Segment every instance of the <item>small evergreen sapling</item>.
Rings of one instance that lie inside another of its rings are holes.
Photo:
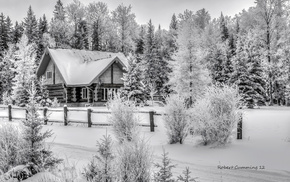
[[[95,155],[93,159],[85,169],[85,176],[89,181],[100,182],[112,182],[113,180],[113,161],[114,157],[112,149],[112,141],[111,137],[106,135],[101,140],[101,142],[98,141],[97,144],[98,148],[97,153],[98,151],[97,155]]]
[[[191,178],[190,174],[192,173],[190,172],[188,167],[185,167],[187,168],[183,171],[183,175],[185,176],[180,175],[177,177],[177,181],[180,182],[178,181],[185,182],[197,182],[196,179],[197,178]]]
[[[154,166],[160,170],[155,173],[154,174],[154,181],[157,182],[172,182],[176,181],[174,180],[172,172],[171,173],[172,168],[174,168],[177,166],[170,163],[172,163],[169,157],[168,156],[168,152],[164,152],[166,151],[163,148],[162,160],[161,164],[156,163]]]
[[[42,123],[39,117],[39,115],[37,111],[38,109],[38,105],[36,102],[36,90],[33,84],[29,91],[27,91],[29,94],[29,102],[27,105],[27,119],[23,121],[23,138],[25,142],[25,148],[24,155],[27,163],[30,162],[34,163],[36,165],[42,169],[46,169],[50,167],[54,167],[62,161],[62,160],[53,157],[52,151],[51,151],[45,147],[45,140],[50,137],[52,136],[52,131],[49,130],[44,132],[41,132],[42,128]]]

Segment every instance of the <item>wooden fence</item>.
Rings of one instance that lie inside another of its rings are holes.
[[[66,126],[70,123],[79,123],[83,124],[87,123],[88,128],[93,126],[91,125],[103,125],[108,126],[112,124],[109,122],[92,122],[92,113],[101,114],[111,114],[111,111],[99,111],[88,108],[86,110],[82,109],[74,108],[69,108],[66,106],[64,106],[63,109],[46,108],[39,108],[39,111],[42,111],[42,117],[45,125],[49,122],[63,123],[65,127]],[[7,109],[7,116],[0,116],[0,118],[8,118],[9,121],[12,121],[12,119],[26,119],[27,117],[27,112],[26,108],[14,107],[10,105],[6,106],[0,106],[0,108],[5,109]],[[148,114],[149,122],[150,123],[140,123],[139,126],[150,127],[150,132],[154,132],[155,127],[157,127],[157,125],[155,125],[154,119],[154,115],[159,115],[155,113],[157,112],[151,111],[137,111],[134,113],[139,114]],[[70,120],[67,114],[71,111],[81,112],[85,112],[87,113],[86,122],[80,121]],[[61,120],[57,120],[49,119],[49,113],[56,113],[59,112],[63,113],[63,119]],[[25,116],[23,117],[19,117],[13,116],[13,112],[11,111],[16,111],[19,110],[25,111]]]

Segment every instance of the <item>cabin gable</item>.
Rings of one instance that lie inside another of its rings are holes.
[[[96,78],[94,81],[94,83],[98,83],[99,81],[103,84],[124,84],[124,81],[122,80],[123,76],[124,70],[122,70],[122,66],[118,63],[114,62],[111,66],[107,68],[107,70],[98,78],[100,79]]]
[[[63,84],[64,82],[64,81],[60,73],[60,72],[51,59],[49,59],[49,62],[47,66],[43,75],[42,75],[44,79],[43,83],[45,84],[43,85],[48,85]]]

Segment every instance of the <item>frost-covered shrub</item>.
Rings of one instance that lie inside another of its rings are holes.
[[[193,123],[193,127],[194,133],[202,136],[203,141],[205,145],[212,143],[224,144],[228,142],[231,135],[236,126],[238,119],[239,115],[238,111],[239,101],[239,97],[236,89],[228,86],[223,85],[222,87],[214,86],[208,87],[205,94],[203,98],[197,100],[193,107],[191,111],[191,115]]]
[[[164,117],[165,125],[167,130],[167,134],[169,138],[169,143],[171,144],[179,142],[181,144],[182,144],[188,133],[189,123],[189,115],[187,107],[184,99],[177,95],[171,95],[171,96],[167,98],[166,102],[167,104],[165,107],[165,113]]]
[[[113,99],[112,99],[108,102],[108,106],[111,110],[111,114],[110,121],[112,123],[113,129],[115,136],[119,141],[121,143],[124,141],[131,141],[136,137],[137,137],[138,130],[137,126],[138,120],[134,115],[135,108],[133,103],[131,101],[125,100],[123,100],[118,94],[116,95],[115,95]]]
[[[4,173],[8,171],[11,168],[22,163],[24,161],[23,154],[24,141],[23,141],[21,133],[21,129],[19,126],[10,123],[0,124],[0,171],[4,172]]]
[[[60,106],[60,105],[58,100],[55,96],[51,104],[51,107],[55,108]]]
[[[151,150],[144,140],[138,139],[131,142],[129,142],[125,141],[120,147],[117,151],[117,153],[115,161],[115,167],[116,165],[115,173],[116,177],[115,181],[138,182],[149,182],[151,178],[151,170],[152,158],[152,154]]]

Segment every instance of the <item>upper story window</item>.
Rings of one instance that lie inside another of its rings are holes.
[[[46,74],[46,79],[51,79],[52,77],[52,72],[51,71],[47,71]]]

